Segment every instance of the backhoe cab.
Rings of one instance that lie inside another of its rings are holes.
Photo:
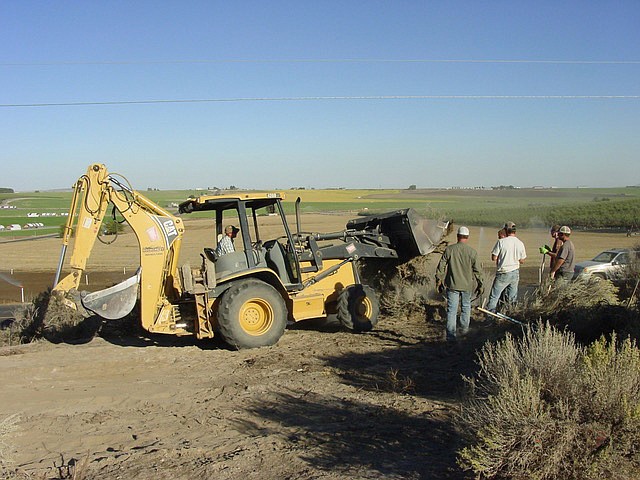
[[[345,230],[333,233],[302,233],[297,199],[296,205],[296,231],[292,232],[287,222],[281,193],[206,195],[189,199],[179,205],[179,213],[210,212],[215,216],[215,233],[220,237],[228,223],[240,227],[233,252],[217,256],[212,245],[203,248],[201,266],[176,266],[184,229],[183,222],[107,173],[103,165],[96,164],[77,182],[66,232],[71,232],[75,211],[79,210],[71,274],[57,282],[69,238],[65,235],[54,292],[79,306],[107,318],[119,318],[127,315],[139,290],[140,322],[147,331],[210,338],[219,333],[228,344],[237,348],[249,348],[275,344],[282,335],[288,322],[335,316],[346,327],[356,331],[368,331],[377,324],[379,309],[378,296],[359,279],[356,263],[360,258],[398,258],[404,260],[431,252],[440,241],[447,228],[447,223],[422,219],[411,209],[349,221]],[[90,294],[77,294],[79,280],[109,202],[124,216],[135,232],[140,245],[141,269],[139,274],[115,287]]]

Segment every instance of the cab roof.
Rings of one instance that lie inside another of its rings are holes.
[[[191,197],[187,200],[179,205],[179,213],[190,213],[198,211],[225,210],[233,207],[239,202],[243,202],[247,208],[257,209],[274,204],[279,200],[283,200],[286,196],[281,192],[264,192],[260,193],[241,193],[218,195],[203,195],[196,197]]]

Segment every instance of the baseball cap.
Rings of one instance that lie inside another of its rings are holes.
[[[567,234],[571,234],[571,229],[567,226],[562,226],[559,230],[560,233]]]
[[[238,232],[239,230],[239,229],[232,225],[227,225],[229,226],[225,227],[225,233],[229,233]]]
[[[462,226],[458,228],[457,235],[468,236],[469,236],[469,230],[466,226]]]
[[[504,228],[505,228],[509,230],[515,230],[516,228],[516,224],[513,222],[510,221],[505,223]]]

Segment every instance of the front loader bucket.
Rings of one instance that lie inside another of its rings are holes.
[[[88,310],[98,315],[103,318],[111,320],[123,318],[133,310],[138,297],[138,287],[141,276],[141,269],[138,269],[136,275],[118,284],[103,290],[91,293],[81,296],[82,305]]]
[[[369,216],[351,220],[347,224],[347,229],[364,230],[377,230],[382,234],[388,236],[391,242],[391,247],[397,251],[399,258],[406,260],[414,257],[431,253],[441,241],[446,232],[450,223],[431,219],[423,219],[413,208],[409,208],[383,214]]]

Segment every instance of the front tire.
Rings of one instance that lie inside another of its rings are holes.
[[[246,279],[238,282],[228,289],[221,297],[218,312],[218,320],[219,332],[227,344],[238,349],[255,348],[275,344],[284,333],[287,321],[287,312],[285,303],[282,297],[274,287],[261,281],[253,279]]]
[[[337,316],[340,323],[349,329],[358,332],[363,332],[372,330],[378,322],[379,308],[379,301],[373,289],[365,285],[357,284],[346,287],[339,295],[337,302]]]

